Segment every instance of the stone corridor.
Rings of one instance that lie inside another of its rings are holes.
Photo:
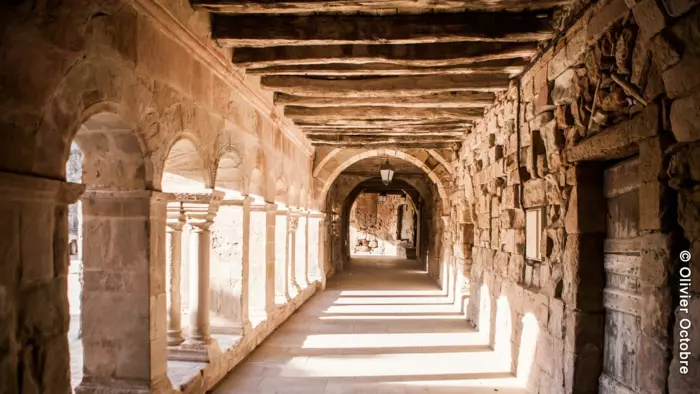
[[[489,393],[513,394],[526,392],[501,359],[487,344],[487,340],[468,325],[458,306],[419,268],[416,261],[398,259],[394,265],[360,265],[358,260],[352,260],[348,270],[329,281],[326,291],[313,297],[284,323],[214,389],[214,394],[263,394],[286,393],[325,394],[381,394],[456,393],[484,394]]]
[[[700,0],[13,0],[0,3],[0,394],[49,394],[364,393],[691,394],[700,388],[700,48]]]

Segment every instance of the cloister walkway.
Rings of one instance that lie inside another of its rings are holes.
[[[327,290],[317,294],[263,343],[215,388],[214,394],[290,393],[323,394],[370,393],[459,393],[480,394],[485,393],[514,394],[526,393],[487,344],[486,339],[467,324],[463,315],[430,278],[411,261],[401,264],[369,266],[356,259],[345,272],[329,280]]]

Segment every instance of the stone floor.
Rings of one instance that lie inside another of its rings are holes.
[[[215,394],[323,393],[328,394],[363,393],[481,393],[518,394],[526,392],[484,341],[481,335],[469,327],[459,311],[427,276],[413,264],[393,264],[385,260],[362,259],[353,261],[343,274],[329,280],[327,290],[315,295],[214,389]]]

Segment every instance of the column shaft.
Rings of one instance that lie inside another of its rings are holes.
[[[190,323],[189,336],[187,340],[188,344],[194,345],[199,344],[206,344],[210,342],[209,301],[210,275],[209,259],[210,231],[207,229],[193,227],[189,240],[190,244],[190,254],[189,258],[190,270],[189,296],[190,318]]]
[[[168,338],[168,346],[176,346],[180,344],[184,341],[181,325],[181,312],[182,308],[181,295],[181,288],[182,240],[182,232],[181,227],[176,229],[168,226],[168,244],[169,257],[168,262],[170,278],[169,279],[168,330],[167,334]]]

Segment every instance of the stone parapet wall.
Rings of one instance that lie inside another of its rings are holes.
[[[700,384],[700,331],[690,331],[693,372],[680,374],[680,310],[671,313],[679,304],[679,250],[687,249],[695,256],[700,256],[697,158],[700,151],[698,53],[700,10],[694,1],[597,1],[556,41],[508,91],[500,95],[465,141],[457,159],[453,162],[455,187],[445,237],[454,267],[465,275],[460,285],[470,293],[468,319],[486,333],[497,350],[509,349],[514,369],[534,393],[597,393],[605,349],[601,338],[604,331],[602,257],[606,223],[601,164],[639,155],[639,227],[641,242],[641,333],[634,362],[638,365],[637,389],[645,393],[688,393]],[[541,247],[544,255],[540,262],[526,259],[525,208],[544,207],[545,216]],[[534,317],[539,325],[534,362],[527,376],[521,376],[527,360],[513,356],[523,349],[521,339],[529,318]],[[693,327],[698,319],[700,268],[696,257],[690,262],[693,278],[689,306]],[[496,331],[507,323],[512,323],[512,331],[504,335]],[[505,347],[498,341],[512,341]]]

